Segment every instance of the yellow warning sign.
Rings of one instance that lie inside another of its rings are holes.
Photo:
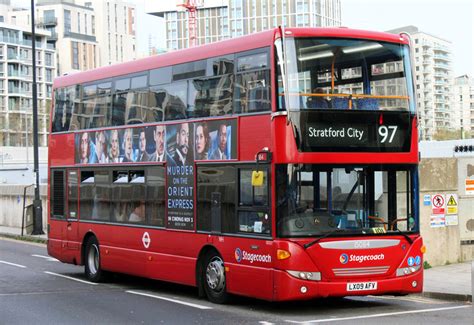
[[[457,206],[457,203],[453,195],[451,195],[447,203],[447,206]]]
[[[446,214],[450,215],[454,215],[458,214],[458,199],[457,194],[449,194],[445,196],[448,198],[447,203],[447,209]]]

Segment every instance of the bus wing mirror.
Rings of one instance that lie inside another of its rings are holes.
[[[264,175],[263,171],[252,171],[252,186],[256,187],[260,187],[264,185],[263,184]]]

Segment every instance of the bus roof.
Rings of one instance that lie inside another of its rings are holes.
[[[116,77],[123,75],[145,71],[162,67],[224,55],[269,46],[273,44],[275,38],[279,37],[279,29],[275,28],[269,30],[240,37],[221,41],[196,47],[179,50],[132,61],[107,66],[87,71],[74,73],[67,75],[58,77],[54,79],[54,88],[62,87]],[[337,28],[285,28],[285,32],[294,37],[322,37],[351,38],[375,40],[398,43],[408,44],[408,40],[397,35],[388,33],[351,29],[343,27]]]

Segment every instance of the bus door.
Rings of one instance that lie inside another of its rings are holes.
[[[79,200],[78,183],[78,179],[79,173],[77,169],[68,169],[67,171],[66,190],[67,194],[66,217],[66,221],[65,228],[63,234],[65,234],[65,248],[67,251],[72,250],[80,250],[80,242],[78,238],[78,204]]]
[[[271,223],[269,186],[270,182],[270,175],[268,167],[260,165],[255,168],[240,168],[238,175],[238,193],[237,222],[236,229],[239,236],[235,241],[234,258],[235,267],[240,272],[234,272],[233,282],[229,281],[230,288],[233,292],[245,294],[264,299],[271,299],[273,290],[273,248],[271,238],[271,231],[272,227]]]

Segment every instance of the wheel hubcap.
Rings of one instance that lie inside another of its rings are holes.
[[[99,268],[99,251],[97,245],[93,244],[90,249],[88,255],[88,260],[89,270],[91,274],[96,274]]]
[[[208,265],[206,269],[206,278],[208,286],[214,291],[218,292],[223,290],[225,286],[225,277],[224,262],[217,256],[212,258]]]

